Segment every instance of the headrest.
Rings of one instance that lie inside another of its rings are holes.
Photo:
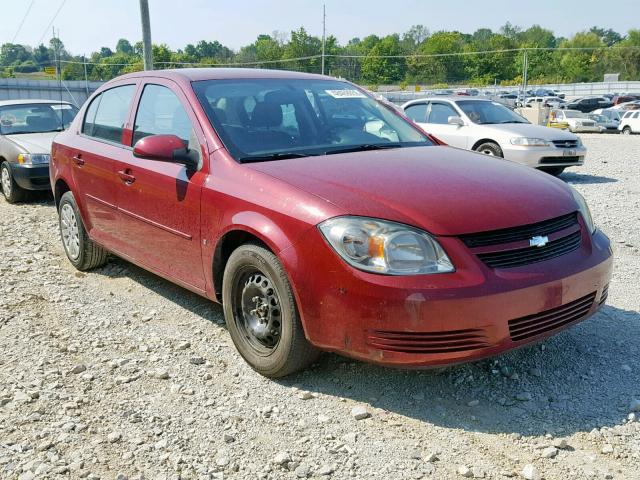
[[[251,122],[252,127],[266,128],[280,126],[283,121],[283,113],[280,105],[276,103],[261,102],[256,105],[253,111]]]

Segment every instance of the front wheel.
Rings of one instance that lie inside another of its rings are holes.
[[[493,142],[486,142],[477,146],[475,150],[476,151],[490,156],[503,157],[503,152],[499,145]]]
[[[88,235],[83,224],[76,201],[71,191],[64,194],[61,198],[59,206],[59,224],[63,245],[68,258],[75,268],[81,271],[90,270],[101,266],[105,264],[109,253],[91,240]]]
[[[558,176],[562,174],[564,172],[565,168],[566,167],[540,167],[539,169],[544,172],[554,176]]]
[[[632,132],[630,127],[626,126],[628,127],[624,127],[622,131],[622,134],[627,135],[631,135]]]
[[[1,185],[3,194],[7,202],[11,204],[19,202],[25,199],[27,194],[27,191],[21,188],[15,181],[12,174],[11,168],[8,162],[4,161],[0,167],[0,185]]]
[[[306,340],[292,291],[285,270],[275,255],[264,247],[254,244],[246,244],[241,246],[232,253],[225,268],[223,280],[223,303],[226,322],[232,339],[240,354],[254,370],[267,377],[280,378],[307,367],[317,358],[319,351]]]

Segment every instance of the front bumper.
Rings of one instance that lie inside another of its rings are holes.
[[[510,145],[503,147],[504,158],[512,161],[532,167],[557,166],[578,166],[583,165],[587,150],[583,146],[572,149],[559,148],[554,146],[546,147],[517,147]],[[571,153],[571,155],[566,155],[566,153]]]
[[[38,164],[34,165],[28,164],[23,164],[11,163],[11,171],[14,179],[18,186],[27,190],[50,190],[51,188],[49,177],[49,164]]]
[[[611,276],[612,260],[608,237],[598,231],[591,237],[584,232],[581,247],[571,253],[546,261],[516,268],[493,270],[487,267],[455,237],[442,237],[438,239],[458,269],[455,273],[400,277],[377,275],[358,271],[346,265],[312,229],[299,244],[280,253],[291,278],[307,338],[316,346],[362,360],[391,366],[424,367],[460,363],[495,355],[547,337],[590,316],[599,309]],[[535,326],[526,330],[533,321]],[[522,334],[523,322],[526,336]]]

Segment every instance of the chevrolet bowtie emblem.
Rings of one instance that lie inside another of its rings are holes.
[[[549,238],[546,236],[533,236],[529,241],[530,246],[533,247],[542,247],[546,245],[549,241]]]

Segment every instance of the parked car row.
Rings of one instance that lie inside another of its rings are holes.
[[[101,267],[113,253],[222,305],[229,333],[240,354],[258,373],[279,378],[310,365],[322,349],[385,365],[422,367],[476,360],[537,341],[588,318],[605,304],[612,267],[610,240],[598,229],[582,196],[567,183],[501,156],[556,173],[566,166],[582,164],[586,150],[574,134],[531,124],[499,103],[460,96],[455,99],[436,97],[405,105],[405,111],[418,125],[354,84],[324,76],[281,71],[202,68],[129,73],[106,83],[89,98],[69,125],[62,110],[77,113],[73,109],[49,106],[59,123],[41,123],[41,135],[69,127],[54,138],[50,157],[38,159],[48,166],[63,247],[72,266],[83,271]],[[22,145],[2,159],[12,176],[21,155],[46,155],[45,145],[29,148],[19,138],[35,130],[36,107],[4,115],[2,140]],[[438,138],[467,149],[449,147]]]

